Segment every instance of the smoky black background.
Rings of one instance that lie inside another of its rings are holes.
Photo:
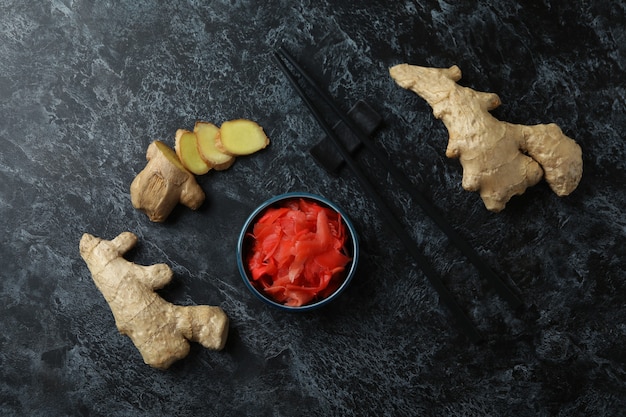
[[[0,411],[1,415],[168,416],[416,415],[479,416],[516,414],[522,416],[620,415],[624,411],[625,363],[625,158],[626,12],[620,2],[489,1],[485,2],[405,1],[228,1],[0,1],[0,259]],[[503,104],[492,113],[502,120],[525,124],[555,122],[583,147],[584,177],[574,194],[560,199],[543,182],[512,200],[501,214],[487,213],[477,194],[462,190],[460,163],[444,157],[448,133],[421,98],[394,85],[387,68],[402,62],[431,66],[459,65],[464,74],[459,84],[499,94]],[[361,266],[351,286],[332,306],[302,315],[272,310],[248,293],[236,270],[236,238],[248,214],[267,198],[289,191],[308,191],[330,198],[350,214],[359,231],[362,245]],[[357,157],[382,194],[394,204],[408,231],[485,337],[483,345],[471,345],[459,331],[437,295],[349,172],[332,178],[308,155],[323,133],[271,59],[277,46],[287,48],[346,109],[363,99],[385,119],[373,138],[520,297],[525,305],[515,312],[483,283],[476,270],[365,152]],[[194,345],[189,356],[164,372],[146,366],[130,340],[117,332],[112,315],[78,253],[78,241],[85,231],[109,240],[126,229],[138,235],[141,242],[128,258],[142,264],[165,262],[175,270],[174,282],[160,293],[175,304],[219,304],[231,318],[230,338],[224,351],[213,352]],[[164,224],[154,224],[130,205],[129,185],[143,167],[148,144],[157,138],[172,145],[176,128],[192,128],[197,119],[219,123],[241,116],[261,123],[272,142],[264,152],[238,159],[231,169],[197,178],[208,198],[197,213],[179,206]]]

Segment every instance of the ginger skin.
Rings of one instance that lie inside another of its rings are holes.
[[[428,102],[436,118],[442,120],[449,133],[449,140],[446,152],[446,157],[459,159],[463,167],[463,188],[469,191],[478,191],[487,209],[496,212],[501,211],[512,196],[521,194],[544,178],[554,192],[560,196],[568,195],[576,188],[582,176],[582,152],[580,146],[573,140],[565,135],[556,124],[542,124],[530,126],[513,124],[497,120],[489,112],[501,104],[499,97],[493,93],[480,92],[457,84],[461,77],[461,70],[456,66],[445,68],[430,68],[404,64],[390,68],[390,74],[397,84],[416,93]]]
[[[123,258],[124,253],[134,247],[137,241],[137,236],[130,232],[123,232],[111,241],[101,239],[86,233],[82,236],[80,243],[80,254],[87,264],[96,285],[111,308],[118,330],[131,338],[146,363],[155,368],[166,369],[174,362],[185,357],[190,349],[189,341],[197,342],[209,349],[220,350],[224,347],[228,333],[229,318],[220,307],[202,305],[198,306],[176,306],[162,299],[155,291],[169,283],[173,275],[172,270],[165,264],[143,266],[132,263]]]
[[[179,202],[195,211],[205,200],[205,193],[196,181],[195,176],[184,167],[173,150],[161,141],[154,141],[149,145],[146,155],[147,163],[145,167],[135,178],[131,184],[130,191],[132,206],[146,213],[152,222],[163,222]]]

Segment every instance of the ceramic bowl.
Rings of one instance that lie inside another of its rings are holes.
[[[339,296],[348,286],[356,273],[359,256],[359,245],[357,233],[351,221],[344,211],[334,203],[321,196],[304,192],[293,192],[276,196],[266,201],[256,208],[249,216],[242,227],[237,244],[237,265],[244,283],[249,290],[259,299],[265,303],[279,309],[286,311],[309,311],[326,305],[336,300]],[[252,231],[256,223],[267,210],[274,207],[282,207],[294,199],[302,199],[313,202],[339,213],[346,230],[346,242],[344,247],[351,260],[345,267],[342,273],[338,287],[324,298],[318,298],[301,306],[288,306],[274,300],[254,285],[247,265],[247,261],[254,242]]]

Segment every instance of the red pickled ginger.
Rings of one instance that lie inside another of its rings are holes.
[[[288,202],[285,207],[267,209],[255,224],[252,231],[253,244],[247,263],[254,285],[274,301],[289,306],[301,306],[329,295],[338,288],[344,275],[345,266],[352,260],[345,250],[346,237],[345,226],[339,213],[316,203],[302,199],[295,199]]]

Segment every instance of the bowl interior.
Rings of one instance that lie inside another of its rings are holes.
[[[293,311],[305,311],[317,308],[328,303],[338,297],[348,285],[355,274],[358,263],[359,249],[358,237],[355,228],[343,210],[335,204],[320,196],[308,193],[287,193],[275,197],[268,200],[253,211],[246,221],[239,236],[237,250],[237,261],[239,271],[245,284],[254,295],[264,302],[282,310]],[[251,233],[254,226],[267,210],[274,207],[280,207],[293,200],[300,199],[313,201],[340,214],[348,235],[345,244],[346,253],[351,257],[351,261],[345,266],[342,281],[336,290],[326,297],[301,306],[288,306],[275,301],[266,295],[254,285],[246,261],[254,243]]]

